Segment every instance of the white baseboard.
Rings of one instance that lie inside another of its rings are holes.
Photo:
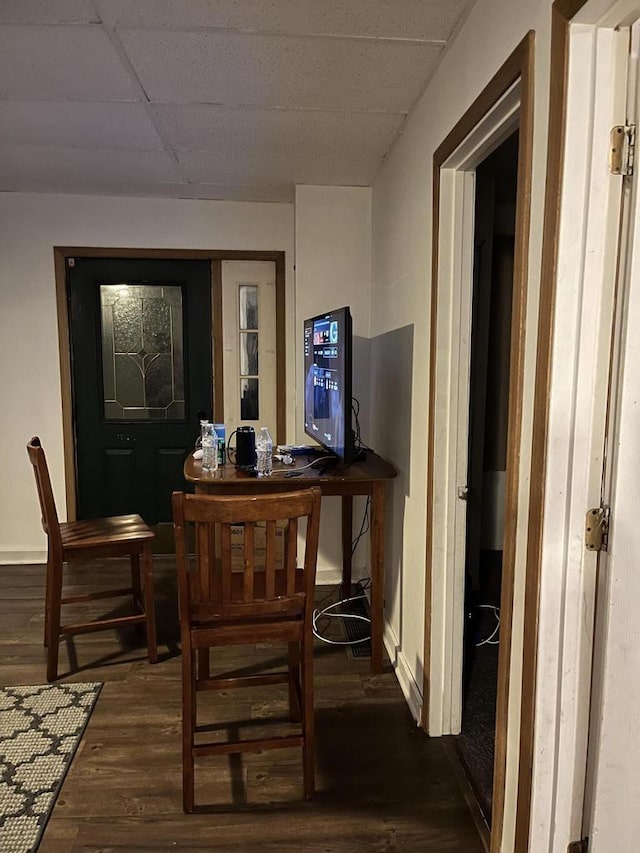
[[[0,565],[17,564],[46,564],[47,556],[46,551],[8,551],[0,550]]]
[[[319,567],[318,565],[316,572],[316,585],[334,585],[339,584],[342,580],[342,571],[333,567]]]
[[[383,641],[397,678],[414,720],[419,724],[421,718],[423,698],[407,660],[401,649],[399,641],[393,629],[385,618]]]

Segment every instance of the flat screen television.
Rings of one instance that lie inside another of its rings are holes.
[[[305,374],[304,401],[305,433],[314,439],[327,451],[335,455],[347,465],[354,460],[354,436],[352,425],[352,321],[349,307],[344,307],[304,320],[304,368]]]

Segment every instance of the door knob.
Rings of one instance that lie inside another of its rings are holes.
[[[457,486],[457,498],[462,501],[468,501],[469,499],[470,490],[467,485]]]

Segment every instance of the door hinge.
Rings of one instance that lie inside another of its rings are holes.
[[[589,509],[586,514],[585,525],[585,547],[591,551],[607,551],[609,527],[610,523],[610,507],[606,506]]]
[[[635,137],[636,125],[619,125],[613,127],[610,134],[610,142],[609,167],[612,174],[627,176],[633,175],[635,149]]]
[[[571,842],[568,846],[567,853],[588,853],[588,838],[584,837],[581,841]]]

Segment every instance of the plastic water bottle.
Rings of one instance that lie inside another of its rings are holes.
[[[216,431],[211,423],[202,424],[202,470],[205,472],[212,472],[218,469],[218,439]]]
[[[256,449],[257,463],[256,468],[258,477],[266,477],[271,476],[273,470],[272,455],[272,451],[273,445],[271,436],[267,427],[263,426],[256,439]]]

